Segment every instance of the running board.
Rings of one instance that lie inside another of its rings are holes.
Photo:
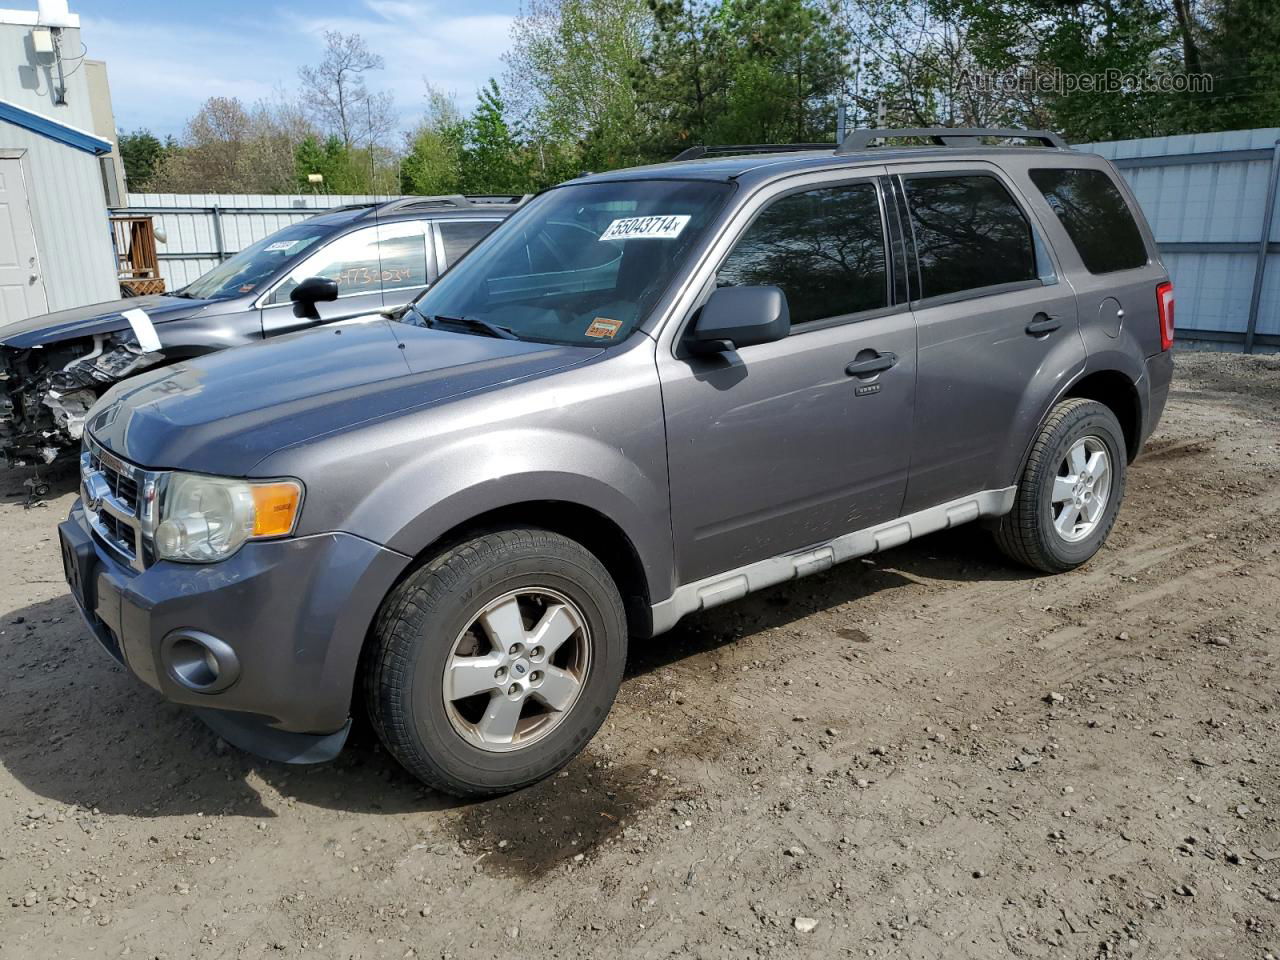
[[[986,516],[1000,516],[1012,510],[1017,487],[1012,486],[998,490],[984,491],[848,534],[799,552],[771,558],[678,587],[670,598],[650,606],[654,636],[670,630],[685,615],[736,600],[763,588],[825,570],[836,564],[898,546],[918,537],[962,524]]]

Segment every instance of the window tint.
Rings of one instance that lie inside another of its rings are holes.
[[[904,181],[916,246],[924,298],[939,296],[1001,284],[1031,280],[1037,277],[1036,257],[1030,224],[1003,185],[991,175],[908,176]]]
[[[436,224],[441,233],[444,248],[445,262],[442,269],[452,264],[498,226],[499,221],[461,221],[439,220]]]
[[[717,286],[777,285],[786,293],[793,325],[888,306],[887,269],[880,210],[875,187],[869,182],[797,193],[775,201],[762,212],[726,259],[717,276]]]
[[[1100,274],[1143,266],[1148,262],[1147,250],[1140,231],[1122,195],[1110,177],[1104,171],[1084,169],[1039,169],[1030,171],[1030,176],[1058,217],[1074,244],[1085,266],[1091,273]]]
[[[292,289],[302,280],[315,275],[338,281],[340,297],[426,286],[426,242],[422,224],[415,221],[364,229],[342,236],[293,269],[271,297],[271,303],[287,302]]]

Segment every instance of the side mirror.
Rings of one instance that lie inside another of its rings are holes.
[[[722,353],[753,345],[779,341],[790,333],[789,310],[785,293],[777,286],[741,286],[719,288],[711,294],[695,321],[689,347],[696,354]]]
[[[315,304],[319,302],[333,302],[339,297],[339,287],[337,281],[323,277],[314,276],[302,280],[290,293],[290,300],[300,308],[300,315],[315,319],[320,319]]]

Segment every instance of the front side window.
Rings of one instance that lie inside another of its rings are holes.
[[[423,287],[427,282],[426,239],[423,222],[405,221],[366,228],[342,236],[294,268],[272,294],[271,303],[285,303],[298,283],[310,277],[323,277],[336,280],[339,286],[339,297]]]
[[[876,186],[871,183],[858,183],[807,191],[786,196],[771,203],[748,228],[717,273],[717,286],[776,285],[786,294],[793,326],[888,307],[888,277],[884,235]]]
[[[624,341],[657,304],[734,188],[725,182],[655,179],[569,184],[549,190],[528,203],[481,242],[419,299],[402,322],[470,331],[482,323],[519,339],[589,346],[606,346]]]
[[[495,229],[500,221],[464,221],[438,220],[435,225],[440,232],[444,253],[444,263],[441,267],[442,270],[450,266],[481,240]]]
[[[903,177],[919,266],[923,299],[1011,283],[1036,280],[1038,274],[1032,230],[1020,207],[999,180],[987,174],[949,174],[942,176],[924,175]]]
[[[1055,213],[1074,244],[1086,268],[1094,275],[1145,266],[1148,262],[1146,246],[1141,233],[1121,193],[1109,176],[1101,170],[1056,168],[1030,170],[1030,177]]]

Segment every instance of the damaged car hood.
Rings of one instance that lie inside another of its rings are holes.
[[[585,361],[599,354],[601,349],[501,339],[423,328],[381,319],[322,328],[209,355],[144,373],[111,388],[89,414],[88,427],[94,438],[119,456],[146,467],[245,476],[266,456],[289,446],[483,389]]]
[[[100,333],[107,333],[128,328],[130,324],[123,314],[125,310],[138,309],[144,310],[155,324],[187,318],[198,313],[217,301],[192,299],[162,295],[117,300],[64,310],[17,321],[0,327],[0,345],[23,349]]]

